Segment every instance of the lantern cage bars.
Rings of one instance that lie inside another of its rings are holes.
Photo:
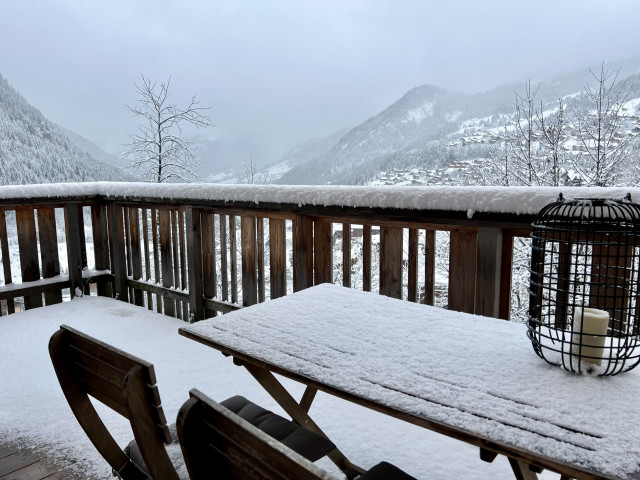
[[[640,361],[639,329],[640,313],[639,289],[640,273],[640,206],[632,202],[629,194],[622,200],[600,199],[564,199],[561,194],[557,201],[544,207],[533,222],[531,270],[529,296],[528,335],[537,354],[549,363],[559,365],[572,372],[599,375],[613,375],[633,369]]]

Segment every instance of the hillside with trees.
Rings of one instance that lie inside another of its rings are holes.
[[[123,175],[118,167],[98,161],[71,141],[59,126],[45,118],[41,112],[30,104],[0,75],[0,185],[44,183],[98,181],[119,181],[132,179]]]

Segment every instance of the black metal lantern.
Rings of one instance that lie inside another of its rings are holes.
[[[623,200],[597,199],[577,199],[565,200],[561,194],[559,200],[541,209],[533,224],[528,335],[537,354],[551,364],[560,365],[572,372],[600,375],[613,375],[634,368],[640,361],[640,302],[639,296],[640,266],[640,205],[631,202],[630,194]]]

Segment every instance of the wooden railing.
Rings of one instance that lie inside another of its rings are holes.
[[[0,187],[0,242],[4,281],[0,288],[1,312],[12,314],[20,303],[27,309],[61,302],[65,295],[89,294],[94,287],[98,295],[113,296],[188,321],[199,320],[325,282],[333,282],[415,302],[446,305],[451,309],[507,319],[509,312],[514,237],[529,235],[531,222],[540,207],[572,189],[531,190],[530,199],[521,190],[497,189],[383,189],[363,188],[313,187],[153,186],[146,184],[94,184],[63,186]],[[436,261],[448,260],[448,288],[437,291]],[[460,196],[455,209],[442,209],[444,194]],[[509,214],[492,211],[492,196],[499,196]],[[437,232],[449,232],[448,247],[436,247]],[[574,196],[602,196],[603,188],[596,192],[579,189]],[[394,201],[390,202],[373,197],[380,193],[393,192]],[[608,189],[606,196],[622,197],[622,190]]]

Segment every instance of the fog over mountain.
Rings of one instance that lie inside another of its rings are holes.
[[[77,182],[102,180],[119,181],[133,178],[122,174],[117,166],[107,162],[98,160],[90,153],[73,142],[62,128],[46,119],[37,108],[31,106],[0,74],[0,185],[63,182]]]

